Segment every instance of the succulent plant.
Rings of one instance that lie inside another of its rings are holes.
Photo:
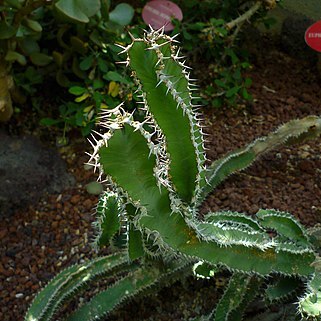
[[[199,210],[201,204],[217,185],[230,175],[247,167],[260,155],[282,144],[298,142],[319,136],[321,129],[321,118],[312,116],[284,124],[271,134],[217,160],[207,167],[201,115],[191,93],[195,86],[174,39],[164,34],[162,30],[152,30],[139,39],[132,37],[132,43],[121,51],[126,55],[125,64],[130,68],[140,96],[140,109],[145,116],[143,120],[137,120],[133,113],[126,112],[121,105],[111,110],[104,110],[100,117],[100,130],[93,134],[91,143],[93,147],[89,162],[100,173],[99,178],[107,186],[97,205],[96,237],[94,243],[97,248],[110,245],[115,249],[115,254],[73,266],[61,272],[36,296],[24,320],[50,320],[64,300],[95,279],[107,276],[117,277],[117,281],[98,294],[70,315],[66,320],[95,320],[103,318],[127,299],[142,293],[155,290],[193,272],[193,265],[203,265],[204,269],[227,269],[233,273],[224,294],[213,312],[201,320],[241,320],[248,304],[262,292],[262,285],[268,283],[266,294],[269,300],[278,300],[292,293],[305,282],[306,292],[298,304],[298,311],[304,316],[315,318],[320,317],[320,276],[317,266],[317,254],[304,227],[289,213],[266,209],[259,210],[254,217],[232,211],[210,212],[200,219]]]

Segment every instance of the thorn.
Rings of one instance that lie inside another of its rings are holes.
[[[169,43],[171,42],[169,41],[167,41],[161,44],[155,44],[150,47],[146,48],[145,50],[156,50]]]
[[[162,83],[163,83],[163,79],[159,79],[161,80],[157,83],[156,88]]]
[[[132,41],[137,41],[137,40],[129,30],[128,33]]]
[[[179,37],[179,33],[178,33],[176,34],[175,35],[171,37],[171,40],[174,42],[178,43],[180,42],[175,39],[178,35]]]
[[[164,34],[164,32],[165,26],[160,27],[157,31],[156,29],[156,33],[160,34],[159,35],[159,36],[163,36]],[[150,27],[151,29],[151,26]]]
[[[92,130],[94,133],[104,139],[106,137],[104,135],[95,130]]]
[[[155,65],[154,67],[156,67],[163,62],[161,61],[163,60],[159,59],[158,60]]]
[[[130,60],[125,60],[127,61],[114,62],[117,64],[123,64],[127,66],[125,67],[128,67],[130,62],[128,61]]]
[[[131,44],[126,47],[123,46],[117,43],[115,45],[120,48],[123,49],[122,51],[118,53],[120,55],[125,53],[128,52],[132,45]]]

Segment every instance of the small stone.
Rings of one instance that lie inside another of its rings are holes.
[[[83,205],[87,210],[91,210],[93,206],[92,201],[90,199],[86,199],[83,203]]]
[[[23,297],[23,293],[17,293],[17,294],[14,296],[18,299]]]
[[[80,195],[77,194],[77,195],[72,196],[70,200],[70,201],[73,205],[77,204],[80,200]]]
[[[8,232],[7,229],[3,229],[1,230],[0,231],[0,239],[2,239],[6,236]]]
[[[57,228],[59,224],[58,221],[54,221],[51,223],[51,227],[54,229],[56,229]]]
[[[33,267],[32,265],[30,269],[33,274],[35,274],[39,271],[38,270],[37,266],[33,265]]]
[[[30,263],[30,258],[29,257],[25,257],[21,260],[21,263],[24,267],[28,267]]]
[[[39,285],[37,284],[35,284],[31,286],[31,288],[34,292],[35,291],[39,289]]]
[[[300,170],[309,174],[313,174],[315,172],[315,168],[312,162],[308,160],[302,160],[299,164],[299,166]]]

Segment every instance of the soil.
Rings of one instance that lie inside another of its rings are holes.
[[[91,146],[81,138],[72,137],[67,147],[60,148],[60,152],[67,164],[70,172],[77,180],[76,186],[65,190],[61,193],[48,195],[38,203],[18,211],[10,218],[2,219],[0,226],[0,320],[7,321],[22,320],[31,301],[39,289],[65,267],[96,255],[90,247],[90,241],[93,235],[92,223],[94,219],[93,210],[98,196],[88,194],[85,186],[96,179],[95,174],[83,167],[88,158],[84,154]],[[252,93],[255,99],[249,106],[233,109],[204,109],[204,120],[209,136],[207,144],[209,159],[215,159],[236,148],[244,145],[276,128],[281,124],[292,119],[320,113],[321,107],[321,88],[320,77],[315,67],[307,61],[295,59],[273,47],[264,49],[264,55],[253,55],[254,66],[249,75],[253,80]],[[321,222],[321,147],[320,140],[315,140],[293,147],[283,147],[262,157],[257,162],[242,173],[232,176],[216,189],[203,206],[202,212],[228,209],[254,214],[259,208],[275,208],[293,213],[306,227]],[[210,311],[222,291],[222,287],[219,281],[201,281],[197,284],[191,278],[182,283],[178,282],[172,287],[163,289],[159,294],[136,300],[112,315],[109,319],[114,321],[187,320],[199,311]],[[61,315],[69,308],[63,308]]]

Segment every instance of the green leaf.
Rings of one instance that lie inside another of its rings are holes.
[[[92,65],[94,61],[94,56],[92,55],[90,55],[88,56],[81,61],[79,65],[80,69],[84,71],[88,70]]]
[[[33,31],[38,32],[38,33],[42,32],[42,28],[41,24],[37,21],[26,18],[24,20],[25,25]]]
[[[234,87],[228,90],[227,90],[226,94],[225,94],[227,98],[229,98],[236,95],[238,92],[240,88],[241,87],[236,86],[238,87]]]
[[[32,54],[31,52],[30,58],[31,62],[37,66],[45,66],[49,64],[53,61],[53,59],[52,57],[40,52],[33,52]]]
[[[111,0],[101,0],[101,15],[104,21],[107,22],[109,19],[109,11],[111,3]]]
[[[191,40],[193,38],[192,35],[185,30],[183,30],[183,35],[186,40]]]
[[[317,259],[315,266],[316,270],[313,276],[307,283],[307,290],[303,297],[300,298],[299,303],[298,309],[301,314],[310,317],[307,319],[316,320],[320,320],[321,314],[321,273],[319,263]]]
[[[244,82],[244,86],[246,87],[250,87],[252,84],[252,79],[247,77]]]
[[[40,125],[48,126],[52,126],[60,123],[63,121],[59,120],[50,118],[42,118],[40,121]]]
[[[8,24],[4,21],[0,21],[0,39],[4,40],[5,39],[9,39],[15,36],[17,31],[17,28]]]
[[[133,7],[126,3],[121,3],[117,5],[114,10],[112,10],[109,14],[109,19],[113,22],[118,24],[122,26],[128,25],[131,21],[133,17],[134,13],[134,11]]]
[[[101,319],[107,313],[109,313],[115,309],[122,302],[131,297],[133,297],[144,289],[149,287],[155,283],[157,279],[157,271],[142,269],[121,279],[114,285],[110,287],[106,290],[101,292],[92,298],[90,302],[87,303],[81,307],[67,318],[67,321],[92,320],[92,315],[96,319]]]
[[[105,86],[105,82],[101,81],[103,80],[98,79],[94,79],[93,84],[93,88],[94,90],[103,88]]]
[[[220,87],[224,88],[225,90],[227,87],[226,83],[219,79],[215,79],[214,82],[214,83]]]
[[[106,61],[104,59],[98,58],[97,62],[98,64],[99,69],[103,72],[106,73],[108,72],[108,65]]]
[[[11,62],[15,62],[16,61],[21,65],[25,66],[27,62],[25,56],[15,51],[8,51],[4,59],[7,61]]]
[[[256,221],[248,215],[236,212],[227,211],[217,212],[214,213],[210,212],[206,214],[204,218],[205,222],[212,223],[218,223],[222,224],[227,223],[231,224],[234,223],[245,227],[249,230],[256,231],[260,231],[264,230],[260,226],[257,221]]]
[[[204,185],[201,193],[199,202],[201,203],[209,193],[213,190],[223,181],[230,175],[235,172],[243,169],[250,165],[256,158],[255,153],[247,149],[239,150],[229,153],[223,157],[217,160],[210,165],[207,175],[208,184]]]
[[[242,88],[241,91],[242,95],[244,99],[249,100],[251,96],[248,92],[246,88]]]
[[[100,1],[98,0],[59,0],[59,1],[55,3],[55,6],[59,11],[67,16],[73,20],[83,23],[87,23],[89,22],[89,18],[97,13],[100,9]]]
[[[40,47],[36,40],[30,37],[26,37],[19,41],[19,45],[22,50],[24,54],[29,55],[30,55],[35,52],[39,52],[40,51]]]
[[[103,76],[104,79],[111,81],[120,82],[120,83],[129,84],[130,82],[124,77],[117,72],[113,71],[109,71],[106,75]]]
[[[251,230],[244,228],[239,227],[225,224],[225,226],[220,223],[200,223],[196,226],[201,236],[206,240],[213,240],[218,243],[222,246],[229,246],[233,244],[246,244],[250,247],[261,247],[270,245],[270,238],[263,230],[259,231]]]
[[[22,5],[21,1],[17,0],[5,0],[6,3],[12,7],[18,9],[20,9]]]
[[[81,95],[86,92],[87,92],[87,89],[83,87],[77,86],[73,86],[68,89],[69,93],[70,93],[77,96]]]

